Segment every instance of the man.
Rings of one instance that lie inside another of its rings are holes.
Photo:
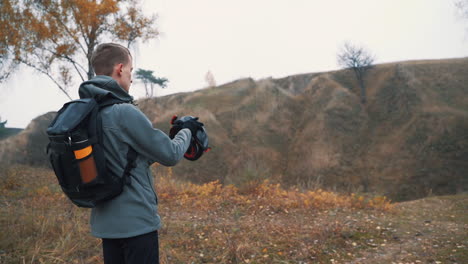
[[[97,76],[81,84],[79,90],[80,99],[92,97],[99,98],[112,97],[120,99],[128,103],[116,104],[103,108],[100,112],[103,128],[103,147],[107,162],[108,171],[116,175],[122,175],[127,162],[127,153],[131,147],[136,151],[137,155],[135,166],[130,172],[130,184],[125,185],[122,193],[118,196],[93,208],[91,214],[91,231],[94,236],[102,239],[104,263],[109,264],[129,263],[134,264],[159,263],[158,229],[161,225],[160,218],[158,214],[158,204],[150,169],[150,165],[155,162],[168,166],[173,166],[181,159],[188,148],[190,143],[191,135],[195,133],[201,123],[192,120],[183,124],[181,129],[172,140],[164,132],[153,128],[151,123],[145,115],[133,104],[133,97],[128,94],[132,81],[132,57],[128,49],[118,44],[106,43],[98,46],[92,56],[91,62]]]

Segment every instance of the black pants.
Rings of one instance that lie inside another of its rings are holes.
[[[119,239],[103,239],[103,246],[104,264],[159,264],[159,254],[158,231],[153,232],[134,237]]]

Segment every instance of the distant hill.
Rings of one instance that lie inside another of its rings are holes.
[[[304,74],[277,79],[272,78],[260,80],[244,79],[194,92],[140,100],[139,105],[157,127],[167,132],[169,128],[169,121],[173,114],[199,116],[206,126],[213,150],[196,162],[184,161],[172,170],[177,177],[196,182],[206,182],[218,179],[223,183],[243,184],[247,181],[268,179],[289,186],[297,186],[303,188],[324,188],[345,191],[370,191],[390,196],[393,200],[407,200],[426,196],[430,194],[448,194],[467,191],[468,184],[468,58],[444,60],[399,62],[378,65],[370,71],[366,84],[368,88],[368,102],[366,106],[360,103],[357,83],[349,70]],[[23,138],[22,145],[26,144],[27,134],[40,127],[36,119],[36,124],[13,138]],[[2,152],[6,145],[2,145],[0,144],[0,157],[11,156],[15,151]],[[25,147],[26,154],[33,150],[29,147]],[[45,135],[36,131],[37,137]],[[52,114],[42,118],[49,120]],[[20,139],[7,139],[13,142]]]
[[[0,128],[0,140],[2,140],[14,135],[15,135],[21,132],[24,129],[18,128],[13,128],[3,127],[5,128]]]
[[[31,121],[27,127],[19,133],[0,141],[0,166],[5,167],[5,164],[17,163],[22,164],[27,164],[37,166],[47,166],[46,146],[48,141],[46,131],[48,126],[57,113],[54,112],[50,112],[40,116]]]

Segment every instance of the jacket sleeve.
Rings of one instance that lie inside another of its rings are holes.
[[[138,154],[146,156],[152,163],[157,162],[166,166],[173,166],[180,161],[190,145],[191,133],[189,129],[183,129],[179,131],[175,138],[171,140],[168,135],[158,129],[153,128],[152,124],[146,116],[135,106],[128,104],[123,104],[120,108],[120,126],[122,130],[123,141],[131,146]]]

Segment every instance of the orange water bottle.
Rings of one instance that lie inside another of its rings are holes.
[[[79,166],[81,179],[82,183],[88,183],[96,179],[97,175],[97,171],[94,157],[93,156],[93,150],[92,145],[85,144],[90,140],[77,137],[74,137],[72,143],[76,145],[81,145],[86,146],[78,150],[74,150],[74,154]]]

